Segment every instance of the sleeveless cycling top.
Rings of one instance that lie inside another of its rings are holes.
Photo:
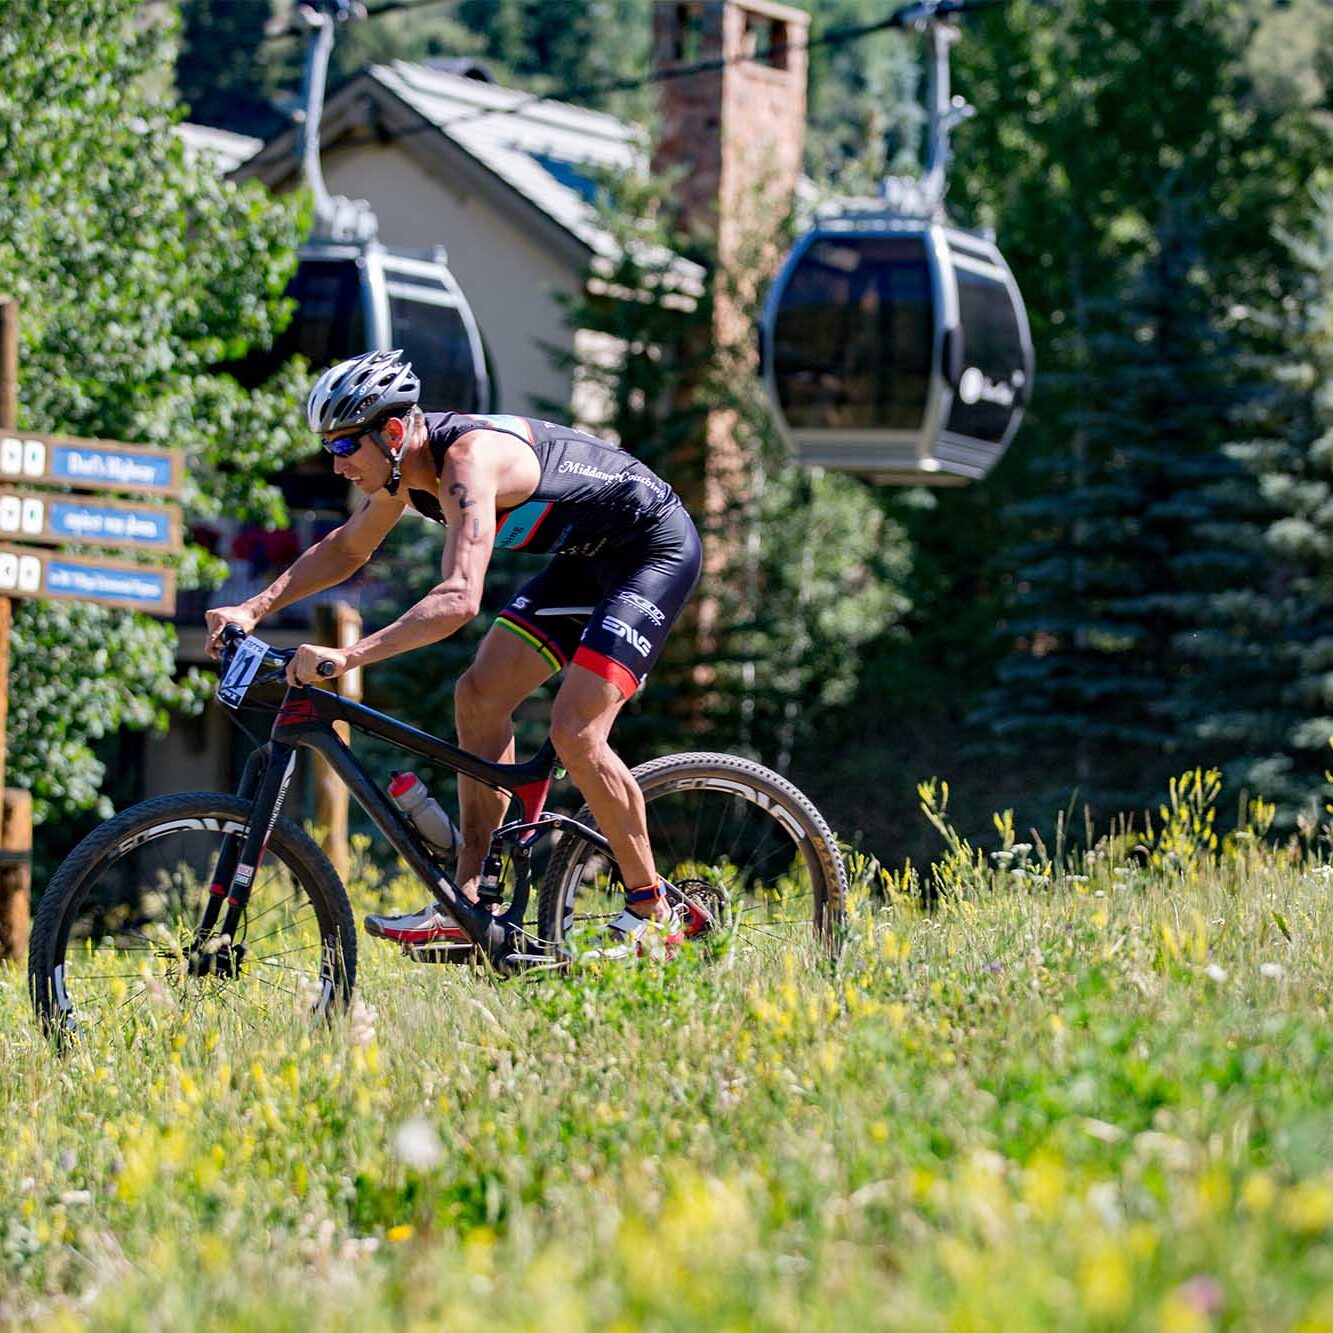
[[[508,415],[487,416],[428,412],[424,416],[437,479],[443,472],[446,451],[459,437],[483,428],[511,435],[532,447],[541,466],[540,480],[532,496],[518,507],[497,513],[496,548],[521,549],[533,553],[590,556],[629,544],[681,506],[673,489],[627,451],[571,427],[542,420]],[[408,500],[421,515],[442,524],[446,521],[435,495],[409,487]]]

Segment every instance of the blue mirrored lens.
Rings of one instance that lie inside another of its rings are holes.
[[[322,439],[323,448],[332,455],[338,457],[345,457],[353,454],[360,448],[360,435],[351,435],[330,440]]]

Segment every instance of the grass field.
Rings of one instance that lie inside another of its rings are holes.
[[[1063,869],[1013,843],[996,859],[952,839],[934,874],[945,901],[925,915],[897,878],[860,865],[849,940],[834,966],[808,948],[754,936],[719,955],[501,984],[463,969],[414,967],[366,939],[358,1011],[333,1031],[309,1032],[293,1008],[258,1031],[217,1010],[182,1023],[164,1008],[57,1061],[34,1033],[20,979],[0,980],[0,1273],[0,1325],[300,1329],[489,1328],[1333,1329],[1333,1046],[1329,1023],[1333,875],[1317,858],[1278,852],[1245,835],[1214,848],[1205,805],[1183,795],[1142,852],[1123,836]]]

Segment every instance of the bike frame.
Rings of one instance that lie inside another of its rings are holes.
[[[558,828],[569,829],[610,855],[610,847],[603,835],[576,820],[543,810],[558,761],[549,737],[531,760],[516,764],[492,763],[387,715],[324,690],[303,685],[287,687],[267,742],[249,757],[237,794],[253,803],[253,814],[244,841],[238,834],[225,841],[211,882],[210,897],[199,931],[200,942],[215,932],[234,938],[291,778],[298,747],[313,750],[326,760],[380,832],[487,958],[502,969],[508,961],[532,961],[522,926],[532,888],[525,860],[537,840]],[[521,805],[521,817],[497,828],[489,849],[493,856],[508,844],[525,862],[512,902],[502,915],[493,914],[489,905],[469,902],[414,828],[333,728],[338,722],[513,796]]]

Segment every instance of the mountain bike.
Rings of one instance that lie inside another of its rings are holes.
[[[119,813],[80,842],[53,875],[39,899],[30,942],[29,987],[38,1020],[46,1031],[77,1032],[95,1021],[118,1022],[153,1004],[189,1010],[209,995],[224,999],[251,1020],[292,1004],[319,1016],[349,1002],[357,974],[357,937],[348,893],[330,862],[308,833],[281,812],[300,747],[322,755],[399,858],[457,921],[465,941],[403,950],[419,961],[478,962],[506,975],[532,968],[568,966],[619,910],[625,888],[608,842],[585,806],[571,817],[545,809],[559,763],[549,736],[530,760],[511,764],[487,761],[422,730],[313,684],[287,686],[284,672],[292,656],[232,627],[224,632],[218,698],[226,705],[274,712],[270,735],[248,758],[236,793],[188,792],[151,799]],[[834,836],[814,805],[786,779],[743,757],[697,752],[657,758],[632,770],[645,797],[650,837],[669,892],[695,934],[730,932],[789,939],[809,933],[830,946],[842,918],[848,878]],[[334,729],[338,723],[512,796],[519,812],[493,834],[477,904],[463,896],[438,850],[426,841]],[[532,913],[533,849],[549,838],[550,851]]]

